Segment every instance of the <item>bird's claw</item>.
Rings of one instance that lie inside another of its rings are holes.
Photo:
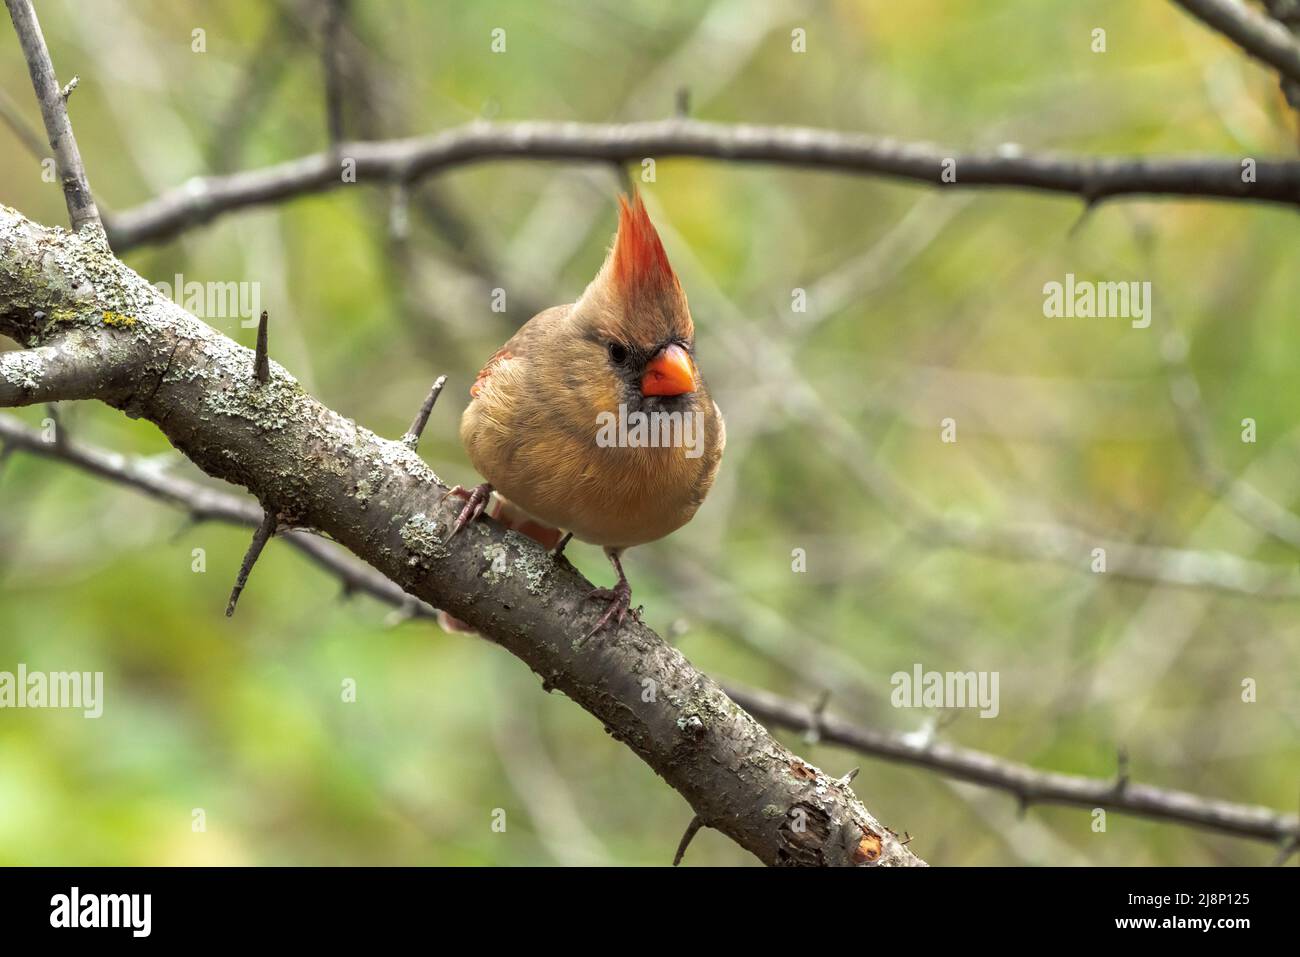
[[[608,602],[606,609],[590,631],[583,636],[584,641],[602,630],[614,619],[616,628],[622,625],[630,610],[634,619],[640,620],[639,611],[630,609],[631,589],[626,580],[621,580],[612,588],[594,588],[584,596],[583,601],[597,598]]]
[[[466,489],[462,486],[458,485],[450,489],[444,494],[443,499],[451,495],[462,496],[467,499],[466,504],[459,513],[448,536],[448,541],[461,531],[464,527],[478,518],[484,511],[489,501],[492,490],[492,485],[485,483],[470,489]]]

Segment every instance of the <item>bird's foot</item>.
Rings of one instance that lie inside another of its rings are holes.
[[[631,587],[625,578],[621,578],[614,588],[595,588],[584,596],[583,602],[594,598],[608,602],[606,609],[591,630],[583,636],[583,642],[606,627],[613,621],[615,628],[621,626],[630,611],[634,619],[640,620],[639,610],[632,610],[630,606],[631,600]]]
[[[483,483],[470,490],[458,485],[450,489],[443,495],[443,501],[447,497],[453,495],[466,498],[466,503],[458,515],[448,536],[448,540],[456,535],[467,525],[479,517],[485,509],[491,496],[492,488],[491,483]]]

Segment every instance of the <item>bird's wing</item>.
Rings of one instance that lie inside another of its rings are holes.
[[[514,357],[506,345],[492,355],[484,366],[479,372],[470,390],[471,397],[476,398],[495,368],[502,362]]]
[[[506,361],[518,358],[526,358],[532,350],[534,342],[543,337],[551,324],[559,321],[570,309],[571,305],[564,305],[549,308],[536,315],[527,322],[499,349],[490,357],[478,374],[470,390],[471,397],[477,397],[492,374]]]

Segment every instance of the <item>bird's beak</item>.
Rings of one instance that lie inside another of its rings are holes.
[[[676,396],[695,391],[696,387],[695,367],[689,353],[678,344],[670,344],[658,352],[646,367],[640,384],[642,396]]]

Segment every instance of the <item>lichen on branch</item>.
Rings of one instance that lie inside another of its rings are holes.
[[[458,617],[526,663],[540,678],[544,689],[560,691],[590,713],[684,796],[702,823],[721,831],[771,865],[917,865],[923,863],[864,807],[848,785],[797,758],[653,631],[633,619],[597,640],[581,642],[598,610],[582,600],[592,586],[568,561],[550,556],[536,542],[489,521],[477,522],[453,540],[448,535],[456,504],[439,478],[406,443],[382,438],[321,404],[273,360],[265,384],[254,375],[254,352],[212,329],[176,305],[113,256],[94,226],[75,234],[36,225],[8,207],[0,207],[0,330],[40,356],[9,360],[8,377],[22,380],[0,395],[0,406],[63,398],[96,398],[133,416],[149,419],[205,473],[246,487],[284,525],[310,528],[337,541],[415,597]],[[50,386],[29,387],[34,362],[45,364],[34,378]],[[255,578],[243,601],[256,601]]]

